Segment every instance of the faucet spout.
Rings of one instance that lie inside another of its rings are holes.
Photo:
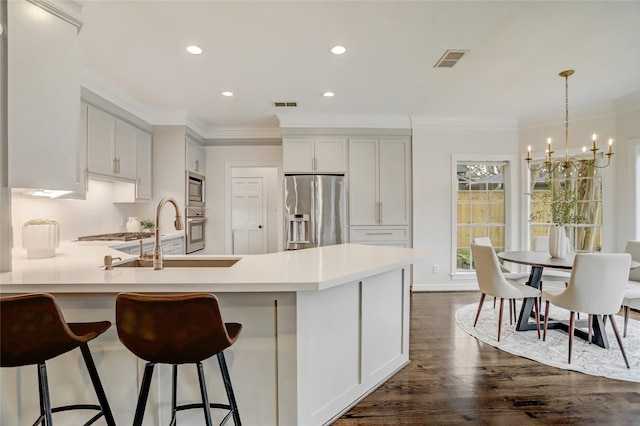
[[[177,202],[173,198],[165,197],[158,203],[155,220],[155,239],[153,253],[153,269],[158,270],[163,269],[163,253],[160,238],[160,225],[159,227],[160,216],[163,206],[168,202],[173,205],[175,212],[175,220],[174,225],[176,230],[182,230],[183,228],[181,216]]]

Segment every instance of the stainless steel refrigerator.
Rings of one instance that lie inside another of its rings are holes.
[[[346,242],[347,234],[346,203],[346,183],[343,175],[285,175],[284,190],[285,236],[285,250],[291,250],[339,244]]]

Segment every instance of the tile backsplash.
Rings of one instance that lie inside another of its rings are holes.
[[[47,199],[17,195],[13,195],[11,200],[12,208],[13,247],[21,247],[21,226],[25,221],[36,218],[51,219],[59,223],[61,241],[75,239],[80,236],[125,231],[125,223],[132,214],[132,204],[126,203],[112,203],[112,182],[90,179],[86,200]]]

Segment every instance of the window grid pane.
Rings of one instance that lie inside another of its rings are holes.
[[[505,185],[504,178],[506,167],[506,162],[457,162],[457,210],[456,267],[457,271],[473,271],[473,261],[470,249],[471,243],[475,237],[489,237],[497,251],[504,250],[506,209],[505,204]]]
[[[572,214],[581,218],[579,223],[566,225],[567,232],[572,250],[591,252],[601,250],[602,234],[602,178],[600,169],[589,165],[581,165],[579,170],[571,169],[567,172],[562,173],[556,170],[549,176],[544,168],[540,172],[530,172],[531,189],[529,203],[531,215],[529,228],[530,232],[530,248],[534,247],[532,243],[535,236],[546,236],[551,225],[552,219],[550,204],[552,197],[551,185],[556,185],[567,190],[575,191],[578,200]],[[542,160],[534,163],[536,167],[542,164]]]

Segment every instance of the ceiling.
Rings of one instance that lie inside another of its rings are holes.
[[[106,94],[153,124],[185,123],[193,125],[205,137],[214,137],[225,129],[275,129],[284,118],[301,121],[318,116],[356,122],[358,117],[380,118],[421,117],[432,119],[514,120],[546,114],[558,114],[558,120],[564,119],[564,79],[557,74],[566,69],[577,70],[569,80],[570,108],[585,108],[592,104],[606,103],[640,90],[640,1],[503,1],[282,1],[120,1],[86,0],[83,5],[80,50],[84,85],[99,94]],[[468,51],[452,69],[433,67],[448,48]],[[184,49],[193,43],[205,48],[202,56],[189,55]],[[275,101],[297,101],[298,108],[275,108]],[[348,52],[339,56],[328,52],[334,44],[343,44]],[[321,96],[327,89],[336,93],[331,99]],[[233,98],[220,95],[226,89],[235,93]]]

